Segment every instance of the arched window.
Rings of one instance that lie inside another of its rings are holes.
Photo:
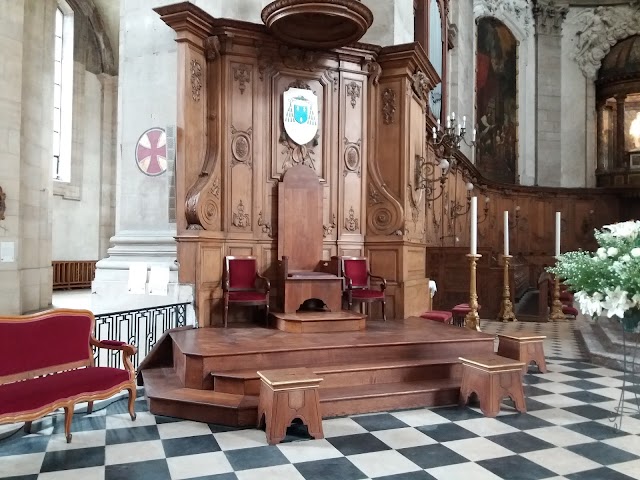
[[[71,177],[71,151],[72,117],[73,73],[73,13],[66,3],[60,3],[55,14],[54,43],[53,128],[53,161],[52,170],[54,181],[69,182]]]
[[[420,43],[428,54],[430,62],[437,72],[442,81],[432,90],[429,105],[430,111],[435,118],[440,119],[444,116],[443,106],[443,87],[446,83],[446,37],[447,23],[445,9],[445,0],[414,0],[414,40]]]

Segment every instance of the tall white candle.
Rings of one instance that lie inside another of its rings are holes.
[[[471,197],[470,212],[471,223],[470,232],[470,252],[473,256],[477,254],[477,196]]]
[[[507,256],[509,255],[509,213],[508,211],[504,211],[504,255]]]
[[[555,255],[556,257],[560,255],[560,250],[561,228],[561,212],[556,212],[555,223]]]

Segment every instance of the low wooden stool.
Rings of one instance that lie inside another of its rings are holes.
[[[465,327],[465,318],[467,314],[471,312],[471,308],[467,303],[457,305],[452,308],[451,312],[453,319],[453,325],[461,327]],[[481,305],[478,305],[477,311],[481,310]]]
[[[258,428],[265,426],[266,435],[268,444],[273,445],[285,439],[287,427],[298,417],[308,428],[309,434],[316,439],[323,438],[322,418],[320,414],[318,388],[322,379],[306,368],[291,368],[289,369],[265,370],[256,372],[261,379],[261,385],[258,409]]]
[[[498,334],[499,341],[498,350],[498,355],[524,362],[523,372],[527,374],[529,362],[534,361],[542,374],[547,372],[543,343],[546,336],[514,333],[510,334]]]
[[[467,358],[460,357],[463,366],[462,381],[460,393],[460,406],[466,405],[469,396],[475,392],[480,402],[480,407],[483,414],[489,417],[494,417],[500,412],[500,403],[505,396],[509,396],[513,401],[518,411],[522,413],[526,412],[526,407],[522,382],[523,372],[523,363],[512,359],[490,354],[491,355],[475,356]]]

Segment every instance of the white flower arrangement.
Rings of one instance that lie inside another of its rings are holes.
[[[637,331],[640,320],[640,221],[628,221],[605,226],[600,230],[595,230],[595,236],[600,248],[595,252],[575,251],[562,254],[558,257],[556,266],[547,269],[559,278],[575,292],[574,296],[583,314],[596,317],[605,312],[608,317],[618,317],[627,330]]]

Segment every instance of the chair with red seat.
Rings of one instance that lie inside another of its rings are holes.
[[[341,257],[341,271],[344,278],[345,286],[345,294],[349,310],[354,302],[370,304],[374,302],[381,302],[382,308],[383,320],[386,321],[386,315],[385,308],[386,304],[385,297],[386,281],[383,277],[372,275],[369,270],[367,257]],[[380,280],[380,290],[371,289],[370,279],[376,279]]]
[[[228,309],[230,303],[237,304],[243,306],[265,306],[265,316],[266,322],[268,322],[269,310],[269,303],[270,283],[267,278],[259,274],[257,267],[257,262],[256,257],[250,256],[225,256],[224,264],[223,281],[224,311],[223,317],[224,323],[224,327],[227,327],[228,321]],[[257,288],[256,284],[260,281],[262,288]]]

